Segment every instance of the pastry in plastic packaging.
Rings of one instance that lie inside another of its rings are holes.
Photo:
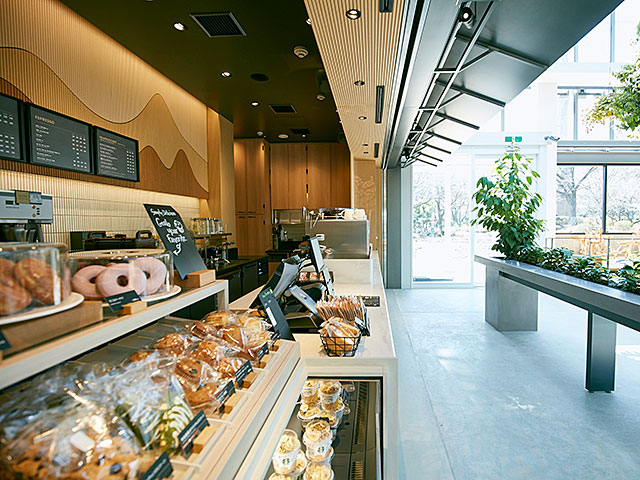
[[[206,323],[210,324],[215,328],[221,328],[227,325],[235,320],[235,315],[229,312],[211,312],[202,320]]]
[[[186,392],[186,398],[193,410],[196,411],[204,410],[206,414],[214,412],[220,408],[221,406],[216,397],[222,390],[226,384],[221,382],[218,383],[212,382],[200,386],[194,390]]]
[[[155,343],[155,348],[164,352],[168,354],[172,354],[177,355],[182,353],[186,350],[188,345],[187,338],[183,335],[176,333],[172,333],[166,335],[160,339]]]

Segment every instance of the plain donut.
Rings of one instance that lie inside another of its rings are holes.
[[[98,291],[106,297],[134,290],[138,295],[142,295],[145,290],[147,281],[146,276],[143,271],[131,264],[127,263],[120,263],[106,267],[104,271],[97,277],[96,282]],[[124,285],[120,283],[121,280],[125,281]]]
[[[166,281],[167,273],[167,268],[163,262],[153,257],[141,257],[129,262],[148,275],[145,295],[151,295],[157,292]]]
[[[107,268],[101,265],[89,265],[78,270],[72,278],[72,286],[73,290],[83,295],[85,299],[94,300],[102,299],[104,297],[98,291],[96,285],[96,278]]]

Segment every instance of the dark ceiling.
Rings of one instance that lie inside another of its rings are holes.
[[[187,2],[172,0],[111,0],[107,1],[61,0],[69,7],[207,105],[234,123],[235,138],[257,137],[257,130],[262,130],[269,141],[337,141],[342,131],[334,102],[325,83],[326,99],[321,102],[315,98],[319,90],[318,71],[323,68],[311,27],[306,23],[307,14],[302,0],[289,0],[276,2],[191,0]],[[247,36],[209,37],[189,15],[190,13],[232,12]],[[293,104],[296,114],[274,114],[268,104]],[[295,56],[293,50],[296,45],[305,46],[310,53],[303,60]],[[292,128],[307,128],[311,132],[305,138],[292,132]],[[266,74],[270,80],[262,82],[249,78],[252,73]],[[187,30],[181,32],[172,27],[176,21],[187,25]],[[221,71],[232,72],[230,78],[221,77]],[[280,133],[289,134],[286,140],[277,139]],[[256,107],[251,106],[253,100],[261,104]]]

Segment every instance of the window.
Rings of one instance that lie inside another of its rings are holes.
[[[607,164],[605,165],[559,165],[557,172],[557,193],[556,228],[558,233],[584,234],[589,232],[616,233],[635,233],[640,231],[640,189],[636,186],[640,185],[640,165],[619,165]]]
[[[610,62],[611,50],[611,17],[608,17],[591,30],[578,44],[578,61],[586,63],[606,63]]]
[[[603,219],[602,213],[603,197],[603,166],[558,166],[557,173],[557,199],[556,228],[558,233],[584,233],[588,231],[603,231],[602,223]]]
[[[640,22],[640,0],[626,0],[616,9],[614,19],[615,17],[615,55],[614,62],[629,63],[634,61],[637,56],[637,48],[631,43],[636,37],[636,31],[637,27]]]
[[[557,132],[561,139],[582,140],[614,140],[614,127],[609,123],[587,126],[584,121],[588,111],[601,96],[608,93],[613,89],[609,87],[570,87],[564,86],[557,89]],[[627,139],[628,132],[615,132],[616,137]]]

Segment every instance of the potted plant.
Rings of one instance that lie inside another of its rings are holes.
[[[542,198],[539,194],[534,192],[534,178],[539,178],[539,174],[531,169],[532,159],[521,155],[517,146],[513,143],[496,163],[496,174],[493,178],[481,177],[477,183],[477,191],[473,194],[473,198],[477,205],[474,210],[477,217],[472,221],[472,225],[480,225],[489,231],[494,231],[498,233],[498,240],[491,248],[501,253],[508,259],[515,259],[520,251],[526,248],[534,247],[537,235],[543,230],[543,220],[535,218],[535,212],[542,202]]]

